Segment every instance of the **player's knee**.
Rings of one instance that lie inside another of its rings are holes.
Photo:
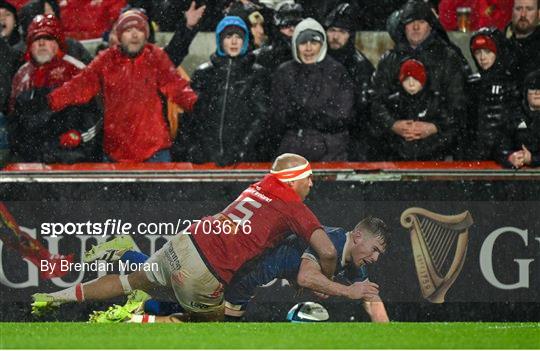
[[[132,290],[146,290],[152,288],[153,284],[147,277],[145,272],[141,271],[137,271],[137,272],[130,273],[128,276],[128,281],[130,285]]]

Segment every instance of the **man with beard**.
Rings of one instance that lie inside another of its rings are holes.
[[[67,163],[87,161],[93,161],[96,156],[96,120],[91,105],[79,106],[53,113],[48,108],[44,99],[47,92],[60,86],[84,69],[84,64],[63,52],[66,46],[60,22],[52,15],[37,15],[28,28],[26,58],[28,62],[19,69],[13,80],[9,105],[8,128],[11,155],[14,161],[23,162],[56,162]]]
[[[512,21],[508,28],[512,31],[510,40],[514,44],[517,58],[517,65],[518,81],[522,83],[527,74],[540,68],[540,27],[539,29],[540,15],[539,0],[515,0],[512,13]]]
[[[374,71],[374,68],[370,61],[359,51],[355,48],[355,32],[357,25],[357,21],[354,13],[356,13],[355,9],[350,3],[342,3],[332,10],[325,20],[325,26],[328,39],[329,55],[340,63],[345,66],[354,84],[355,100],[355,105],[354,110],[356,113],[349,130],[351,138],[349,153],[349,160],[354,161],[367,161],[369,144],[368,140],[367,125],[369,121],[369,110],[368,97],[371,77]]]
[[[107,160],[119,162],[170,162],[171,137],[164,117],[161,95],[165,95],[187,111],[191,111],[198,97],[187,82],[177,74],[173,65],[165,52],[156,46],[148,43],[149,28],[146,16],[138,10],[130,10],[121,15],[115,27],[121,45],[104,50],[83,72],[48,96],[49,107],[54,111],[59,111],[71,105],[83,104],[101,92],[104,100],[104,138],[103,147]]]

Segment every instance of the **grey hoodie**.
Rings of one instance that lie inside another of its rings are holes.
[[[294,60],[301,64],[303,63],[298,56],[298,49],[296,43],[298,36],[303,32],[307,30],[313,30],[321,33],[324,39],[319,55],[316,61],[318,63],[324,60],[327,54],[327,39],[326,32],[322,26],[322,25],[312,18],[306,18],[297,25],[293,34],[292,41],[292,52]]]

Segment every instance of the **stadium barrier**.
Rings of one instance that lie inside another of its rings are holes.
[[[378,262],[368,268],[371,280],[379,284],[391,319],[402,321],[539,321],[540,310],[540,170],[504,170],[494,163],[405,162],[401,163],[340,163],[314,164],[315,184],[307,202],[323,224],[351,229],[363,216],[374,215],[386,221],[392,232],[388,249]],[[103,232],[75,233],[77,223],[109,223],[109,233],[128,223],[141,232],[140,223],[145,224],[146,235],[132,231],[139,250],[150,255],[161,247],[171,233],[169,223],[176,230],[187,222],[218,212],[248,185],[263,176],[269,168],[269,164],[242,164],[234,167],[218,168],[211,165],[171,164],[150,164],[41,165],[33,164],[10,165],[0,175],[0,198],[24,231],[40,240],[52,253],[75,254],[75,262],[80,262],[82,253],[97,242],[107,240]],[[98,277],[96,272],[72,272],[61,278],[40,281],[38,268],[0,242],[1,321],[30,320],[29,309],[30,294],[39,291],[52,291]],[[288,309],[296,302],[315,299],[308,293],[299,294],[285,281],[277,280],[260,289],[247,312],[247,320],[283,320]],[[323,302],[334,321],[366,320],[359,303],[332,298]],[[83,320],[95,305],[71,306],[62,310],[62,319]],[[52,236],[54,224],[59,230]],[[159,232],[159,223],[165,224]],[[149,230],[149,223],[156,229]]]

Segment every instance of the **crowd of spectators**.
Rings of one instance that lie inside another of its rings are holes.
[[[356,32],[375,16],[357,1],[274,1],[240,0],[201,1],[47,0],[0,0],[0,149],[8,150],[0,156],[6,162],[72,163],[77,162],[155,162],[184,161],[228,165],[239,162],[267,162],[283,152],[299,153],[312,161],[377,161],[494,160],[507,167],[540,166],[540,11],[538,0],[475,0],[428,2],[413,0],[393,4],[392,14],[385,13],[386,28],[395,45],[381,57],[376,68],[356,47]],[[216,52],[189,77],[180,65],[198,31],[215,31]],[[469,49],[476,67],[470,67],[462,51],[450,40],[447,31],[456,30],[456,8],[468,7],[472,12]],[[154,44],[156,31],[175,32],[164,49]],[[88,52],[80,40],[103,39],[97,53]]]

